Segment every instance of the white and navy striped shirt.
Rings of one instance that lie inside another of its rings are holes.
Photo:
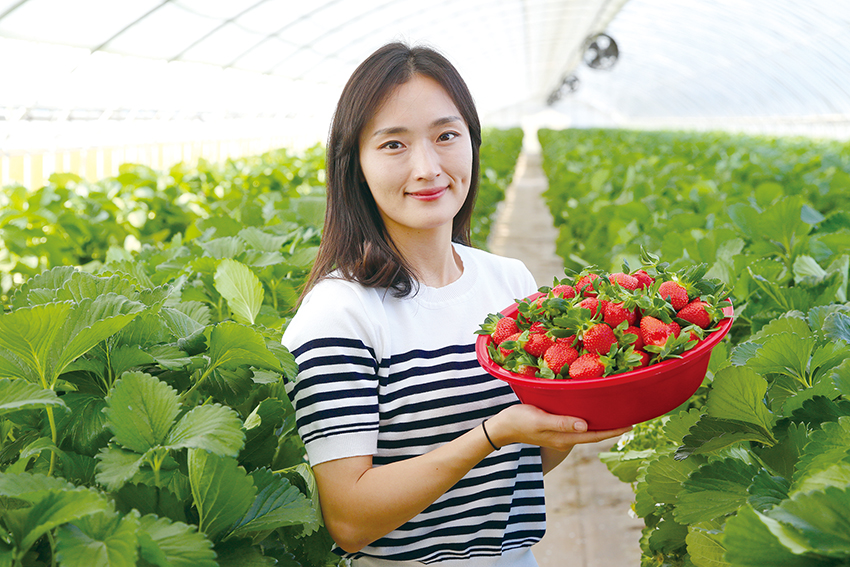
[[[423,454],[459,436],[518,400],[508,385],[486,373],[478,364],[474,350],[475,332],[488,315],[537,290],[534,279],[521,262],[455,244],[464,268],[461,278],[442,288],[421,287],[416,295],[398,299],[385,291],[337,279],[324,279],[311,290],[283,335],[283,343],[294,355],[299,367],[298,379],[288,390],[296,410],[297,426],[312,465],[339,458],[372,455],[375,467]],[[371,556],[398,561],[434,562],[495,555],[537,543],[545,531],[544,496],[539,448],[515,443],[489,455],[437,501],[401,527],[349,557]]]

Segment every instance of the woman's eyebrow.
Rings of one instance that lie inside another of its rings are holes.
[[[375,137],[383,135],[392,135],[409,132],[409,128],[402,126],[396,126],[379,129],[375,131],[371,137]],[[455,122],[463,122],[462,117],[451,115],[434,120],[430,125],[431,128]]]

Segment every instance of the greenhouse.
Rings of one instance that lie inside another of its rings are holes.
[[[730,0],[315,0],[0,0],[0,567],[58,566],[513,567],[839,567],[850,565],[850,6],[842,1]]]

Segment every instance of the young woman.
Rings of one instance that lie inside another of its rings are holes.
[[[529,548],[544,535],[545,519],[542,475],[564,459],[574,444],[599,441],[627,431],[587,432],[586,422],[571,417],[555,416],[519,402],[508,385],[484,372],[475,359],[475,333],[486,315],[536,291],[536,283],[521,261],[499,257],[469,247],[470,218],[478,186],[480,125],[471,95],[453,65],[432,49],[393,43],[378,50],[358,67],[343,90],[333,122],[327,149],[327,210],[321,247],[300,308],[284,333],[283,342],[295,356],[300,373],[288,391],[296,409],[297,425],[316,477],[325,523],[343,555],[353,559],[355,566],[443,563],[450,566],[523,567],[536,565]]]

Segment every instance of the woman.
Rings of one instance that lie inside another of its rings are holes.
[[[442,562],[454,566],[534,566],[530,546],[543,536],[545,524],[542,475],[562,461],[576,443],[597,442],[627,431],[586,432],[586,423],[520,404],[508,385],[482,371],[475,358],[475,331],[488,314],[538,289],[523,263],[469,248],[470,219],[478,185],[480,125],[470,93],[454,67],[434,50],[395,43],[383,46],[358,67],[343,90],[331,128],[327,162],[327,210],[321,247],[302,302],[282,339],[299,364],[299,376],[288,392],[296,408],[297,424],[315,474],[326,526],[343,554],[357,565],[410,565]]]

